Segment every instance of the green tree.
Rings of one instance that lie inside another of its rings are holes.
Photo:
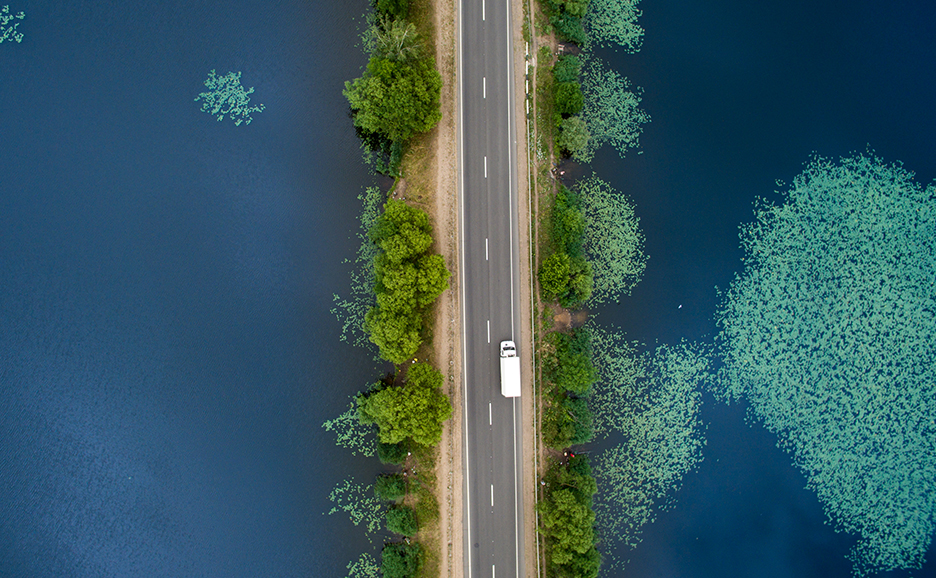
[[[405,497],[407,492],[406,479],[400,474],[385,474],[377,477],[374,486],[375,495],[381,500],[395,502]]]
[[[422,320],[418,312],[414,311],[407,315],[399,314],[391,310],[384,310],[378,306],[370,310],[365,317],[365,328],[371,341],[379,347],[381,357],[395,364],[399,365],[412,358],[422,342],[421,336]]]
[[[550,539],[550,559],[553,564],[560,565],[571,563],[574,553],[584,554],[593,547],[595,540],[593,527],[596,514],[585,504],[580,501],[572,490],[564,488],[551,490],[548,499],[540,503],[538,508],[541,514],[541,531]]]
[[[374,3],[375,8],[382,14],[384,14],[398,20],[408,18],[409,0],[376,0]]]
[[[545,298],[549,300],[565,293],[568,288],[568,284],[570,264],[570,258],[568,254],[564,252],[557,252],[546,259],[540,267],[539,277],[541,289]]]
[[[418,530],[418,526],[415,513],[413,509],[406,506],[398,505],[389,509],[386,514],[387,524],[387,529],[391,532],[405,536],[410,537],[414,536]]]
[[[591,134],[584,120],[579,116],[573,116],[564,119],[559,123],[559,127],[558,143],[561,149],[570,155],[570,156],[585,148],[588,144]]]
[[[436,445],[441,438],[442,424],[450,418],[453,410],[448,398],[441,390],[443,382],[442,374],[426,363],[413,364],[409,369],[404,386],[380,386],[368,393],[360,394],[357,398],[359,418],[363,423],[375,423],[379,428],[378,436],[381,443],[398,443],[408,438],[419,445],[430,446]]]
[[[570,82],[578,82],[582,64],[578,56],[570,54],[561,54],[558,58],[556,63],[553,68],[553,75],[557,83]]]
[[[551,226],[552,242],[558,249],[567,253],[572,257],[582,256],[582,242],[586,224],[584,211],[581,209],[579,196],[561,184],[553,206],[551,217]]]
[[[375,57],[382,58],[397,62],[408,62],[415,61],[421,54],[422,46],[415,25],[401,18],[392,18],[386,15],[378,17],[370,32],[373,43],[373,53]]]
[[[582,111],[584,104],[584,97],[579,82],[560,82],[556,84],[555,102],[556,110],[560,115],[575,115]]]
[[[569,276],[568,289],[566,293],[558,296],[560,305],[567,308],[580,306],[588,300],[591,295],[593,283],[593,277],[591,264],[583,257],[571,257],[569,264]]]
[[[405,461],[409,454],[409,442],[405,441],[394,444],[383,443],[378,440],[376,453],[381,463],[395,465],[402,465]]]
[[[447,288],[450,275],[441,256],[427,253],[433,243],[432,229],[426,213],[397,200],[390,200],[385,204],[383,214],[377,218],[369,233],[371,240],[380,248],[374,260],[375,291],[377,304],[365,315],[365,328],[371,341],[378,345],[382,358],[399,365],[411,358],[420,346],[423,323],[421,310],[431,305],[441,292]]]
[[[415,134],[430,130],[441,118],[439,103],[441,84],[441,78],[431,57],[421,58],[411,63],[376,57],[371,58],[363,76],[345,83],[344,93],[354,113],[354,125],[367,132],[377,133],[394,142],[406,141]]]
[[[597,378],[597,371],[592,361],[592,354],[590,332],[586,329],[578,329],[570,333],[554,333],[550,335],[550,340],[554,342],[555,355],[547,366],[548,374],[556,387],[563,391],[571,391],[579,395],[584,394]]]
[[[381,571],[383,578],[412,578],[419,570],[422,564],[422,550],[419,544],[413,543],[393,543],[385,545],[382,551]]]
[[[556,2],[562,6],[565,12],[575,17],[580,18],[584,18],[588,5],[588,0],[556,0]]]

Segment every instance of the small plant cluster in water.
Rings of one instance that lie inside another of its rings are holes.
[[[250,106],[250,96],[254,91],[253,87],[245,90],[240,81],[241,72],[231,72],[223,76],[219,76],[212,69],[203,84],[210,90],[200,93],[194,101],[202,101],[202,111],[214,115],[220,122],[227,114],[234,122],[235,126],[245,123],[249,125],[252,120],[251,113],[262,112],[265,108],[263,104]]]
[[[341,334],[341,341],[350,343],[358,347],[373,348],[373,343],[368,338],[364,330],[366,313],[376,305],[376,296],[374,292],[374,261],[380,249],[368,236],[381,214],[382,204],[386,196],[377,186],[369,186],[357,197],[362,204],[362,211],[359,217],[360,229],[357,235],[361,242],[351,272],[350,296],[346,299],[334,293],[333,300],[335,306],[331,311],[342,325]]]
[[[624,341],[618,333],[595,328],[594,333],[596,364],[600,375],[592,399],[597,430],[605,434],[613,432],[615,438],[623,440],[600,454],[594,469],[602,488],[596,507],[600,527],[628,547],[636,547],[645,524],[654,522],[658,513],[674,504],[674,494],[680,487],[683,476],[701,462],[704,443],[703,425],[700,419],[701,386],[709,377],[709,352],[685,343],[674,346],[663,345],[650,352],[639,354],[635,344]]]
[[[9,5],[4,5],[0,10],[0,43],[7,42],[12,42],[21,43],[24,35],[16,30],[21,22],[13,22],[16,20],[23,20],[26,14],[22,11],[15,13],[11,13]],[[11,21],[14,24],[10,25]]]

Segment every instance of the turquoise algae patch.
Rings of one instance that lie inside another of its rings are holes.
[[[650,122],[650,115],[640,107],[643,91],[640,87],[632,88],[630,81],[605,65],[596,56],[587,56],[583,72],[582,89],[585,97],[582,116],[592,137],[584,148],[574,154],[574,160],[583,163],[591,162],[596,151],[605,144],[611,144],[623,159],[628,149],[638,147],[643,125]]]
[[[585,216],[583,248],[592,265],[593,277],[592,303],[604,303],[612,300],[619,301],[620,297],[628,295],[641,279],[646,267],[647,258],[643,251],[645,237],[639,226],[639,219],[636,215],[634,206],[627,197],[593,174],[590,178],[581,181],[576,186]]]
[[[250,96],[254,91],[253,87],[245,90],[240,81],[241,72],[230,72],[224,76],[218,76],[215,70],[211,70],[208,78],[203,83],[210,91],[200,93],[194,100],[202,102],[202,111],[214,115],[219,122],[227,115],[234,121],[235,127],[243,123],[249,125],[252,120],[251,113],[262,112],[265,108],[263,104],[250,106]]]
[[[710,351],[684,342],[674,346],[663,345],[651,352],[639,353],[634,343],[624,341],[620,334],[593,328],[593,346],[599,377],[589,402],[595,414],[596,431],[605,435],[613,431],[624,441],[600,454],[594,466],[599,489],[595,506],[599,527],[605,535],[613,536],[631,548],[637,546],[643,528],[674,503],[674,494],[681,486],[683,477],[702,460],[702,448],[705,444],[700,416],[702,384],[709,378]]]
[[[782,205],[760,201],[754,222],[741,230],[747,268],[733,282],[717,319],[721,328],[718,343],[724,362],[715,392],[725,399],[747,398],[755,416],[780,438],[779,445],[790,452],[838,530],[859,534],[859,542],[850,555],[856,575],[895,569],[919,568],[933,535],[936,516],[936,187],[922,188],[900,164],[887,164],[870,154],[860,154],[834,162],[817,156],[793,182]]]
[[[0,8],[0,43],[7,42],[12,42],[21,43],[24,35],[16,30],[20,23],[15,21],[25,19],[25,13],[21,11],[17,13],[11,13],[9,5],[5,5]]]

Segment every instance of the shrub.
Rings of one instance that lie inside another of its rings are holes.
[[[550,335],[550,340],[554,342],[555,356],[547,368],[549,378],[560,392],[571,391],[582,396],[597,379],[597,372],[592,361],[591,338],[590,332],[586,329],[579,329],[569,333],[554,333]]]
[[[418,530],[418,526],[414,510],[406,506],[399,505],[391,508],[387,511],[387,529],[392,532],[405,536],[410,537],[414,536]]]
[[[395,502],[403,498],[407,492],[407,487],[405,478],[399,474],[387,474],[378,476],[375,482],[374,487],[375,495],[382,500]]]
[[[375,0],[373,4],[376,10],[381,13],[391,17],[396,20],[404,20],[408,18],[409,0]]]
[[[561,121],[558,126],[559,132],[557,143],[562,150],[569,156],[574,156],[577,152],[586,148],[591,137],[591,135],[584,120],[579,116],[572,116]]]
[[[556,86],[555,106],[558,113],[565,116],[578,114],[582,109],[584,105],[584,97],[579,82],[558,82]]]
[[[362,423],[375,423],[378,427],[378,439],[384,443],[398,443],[407,439],[424,446],[432,446],[438,443],[441,437],[442,423],[450,418],[453,410],[449,399],[441,389],[443,382],[442,374],[427,363],[419,363],[411,366],[408,372],[406,381],[402,386],[378,384],[374,390],[357,395],[358,415]]]
[[[390,544],[385,544],[382,553],[381,573],[384,578],[411,578],[416,575],[420,568],[422,563],[422,550],[419,544],[414,543],[410,544],[404,543],[394,543]]]
[[[377,442],[377,455],[382,463],[392,465],[402,465],[408,456],[409,452],[409,442],[405,440],[396,444]]]
[[[569,82],[578,82],[582,64],[578,56],[569,54],[561,54],[558,58],[556,63],[553,68],[553,72],[556,82],[560,83]]]

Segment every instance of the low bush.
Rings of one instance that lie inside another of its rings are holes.
[[[375,495],[380,499],[386,501],[396,502],[400,500],[406,495],[407,491],[406,479],[400,474],[385,474],[377,477],[374,486]]]
[[[556,112],[564,116],[575,115],[582,111],[584,104],[584,96],[581,89],[581,85],[576,81],[571,82],[557,82],[556,87],[555,108]]]
[[[556,82],[562,83],[565,82],[578,82],[581,71],[582,63],[578,56],[570,54],[561,54],[553,67],[553,72]]]
[[[382,553],[381,571],[383,578],[412,578],[417,574],[422,564],[422,549],[420,545],[415,543],[391,543],[384,546]]]
[[[418,530],[418,526],[415,513],[413,509],[407,506],[397,505],[388,510],[386,516],[387,529],[392,532],[408,537],[414,536]]]
[[[377,446],[377,455],[382,463],[390,465],[402,465],[406,460],[409,454],[409,442],[405,440],[398,443],[383,443],[378,441]]]

